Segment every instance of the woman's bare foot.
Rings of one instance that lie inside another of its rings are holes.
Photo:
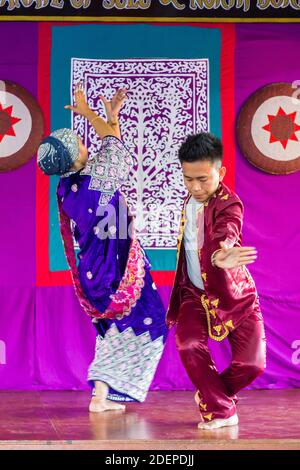
[[[89,407],[89,411],[92,412],[102,412],[112,410],[120,410],[124,411],[126,409],[125,405],[119,404],[121,403],[116,403],[110,400],[103,400],[103,399],[96,396],[93,396],[91,400]]]
[[[208,430],[215,429],[228,426],[233,426],[238,424],[238,418],[237,414],[235,414],[229,418],[225,419],[215,419],[209,422],[201,422],[197,425],[199,429]]]

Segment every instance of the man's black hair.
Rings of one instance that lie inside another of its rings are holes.
[[[179,150],[179,159],[181,163],[184,162],[209,161],[212,163],[222,163],[223,153],[223,148],[221,140],[212,134],[210,133],[203,132],[198,134],[188,136],[185,142],[181,146]]]

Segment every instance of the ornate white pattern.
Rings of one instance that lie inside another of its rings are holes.
[[[122,332],[120,332],[115,324],[112,324],[110,328],[106,333],[105,337],[97,336],[95,357],[89,368],[88,377],[88,381],[102,381],[107,383],[110,387],[139,401],[144,401],[153,378],[155,371],[163,350],[163,337],[160,337],[153,341],[148,331],[138,336],[136,336],[131,326]]]
[[[72,96],[76,83],[84,81],[89,106],[100,115],[105,116],[98,95],[103,94],[109,99],[117,88],[126,87],[131,91],[121,113],[120,122],[124,141],[135,160],[134,170],[122,188],[131,209],[132,214],[136,216],[136,228],[138,237],[145,248],[175,248],[180,216],[180,208],[186,193],[177,154],[177,150],[188,134],[203,131],[209,131],[209,68],[208,59],[118,60],[99,60],[72,58]],[[95,155],[99,150],[99,143],[94,130],[82,116],[73,115],[73,127]]]

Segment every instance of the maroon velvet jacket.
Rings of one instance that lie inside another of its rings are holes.
[[[216,192],[204,205],[204,240],[203,245],[199,252],[199,257],[205,292],[198,298],[205,310],[207,316],[209,336],[215,340],[220,341],[226,337],[228,333],[238,326],[242,320],[255,311],[259,311],[259,303],[256,288],[248,269],[244,266],[233,269],[222,269],[212,266],[211,257],[214,252],[220,248],[220,242],[224,241],[229,246],[241,246],[242,240],[243,206],[238,196],[221,182]],[[166,319],[169,328],[176,323],[181,301],[181,289],[188,279],[184,246],[182,242],[185,225],[185,207],[191,196],[188,196],[184,204],[182,215],[181,228],[178,240],[178,260],[176,274]]]

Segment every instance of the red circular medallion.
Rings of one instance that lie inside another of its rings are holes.
[[[246,100],[238,115],[236,127],[238,144],[244,156],[248,159],[250,163],[264,171],[274,174],[286,174],[294,172],[300,169],[300,102],[297,91],[290,83],[273,83],[258,90]]]
[[[44,122],[42,110],[33,96],[26,90],[22,87],[14,83],[7,81],[0,81],[0,172],[10,171],[21,166],[31,159],[36,152],[39,145],[43,137],[44,127]]]

